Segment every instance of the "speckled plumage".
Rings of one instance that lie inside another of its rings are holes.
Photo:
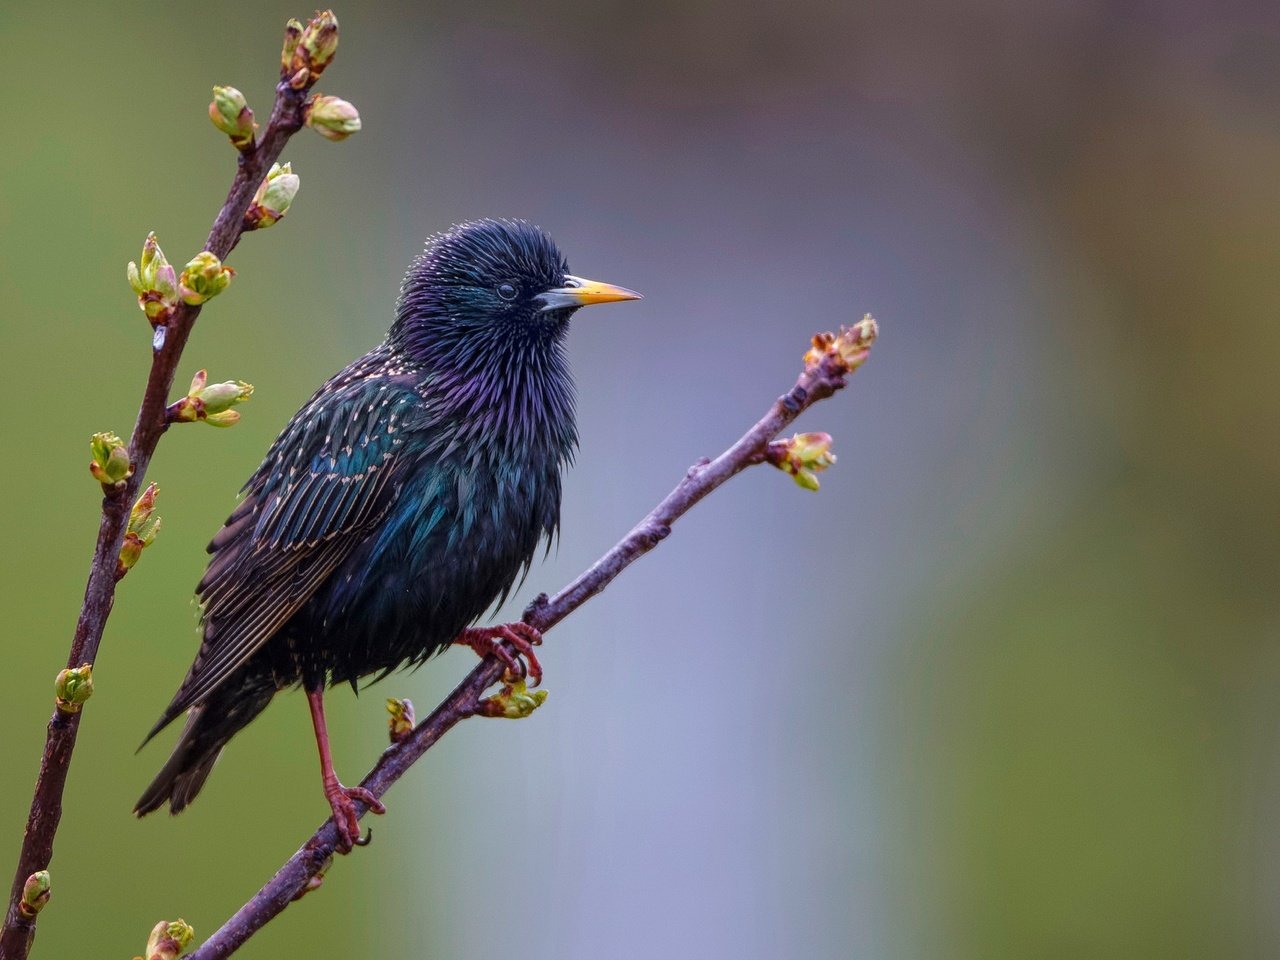
[[[226,740],[256,716],[279,689],[301,684],[311,690],[422,662],[437,652],[506,594],[558,527],[562,470],[576,448],[573,387],[562,348],[572,308],[544,309],[538,292],[565,285],[568,264],[539,228],[515,220],[466,223],[432,238],[406,274],[394,322],[385,341],[324,384],[285,427],[243,490],[243,498],[208,548],[213,557],[197,590],[202,610],[202,643],[189,673],[148,739],[186,710],[189,718],[173,755],[136,806],[140,815],[168,803],[176,813],[195,797]]]

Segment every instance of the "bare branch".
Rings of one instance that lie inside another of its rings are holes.
[[[523,621],[545,633],[593,596],[604,590],[625,568],[670,535],[674,523],[703,498],[748,466],[766,462],[770,442],[808,407],[845,387],[848,375],[864,361],[878,331],[870,316],[838,335],[824,334],[814,338],[814,348],[806,356],[806,368],[792,388],[775,402],[764,416],[717,459],[695,463],[676,487],[611,550],[553,598],[541,594],[525,611]],[[332,820],[326,821],[260,890],[191,956],[189,960],[218,960],[229,956],[293,901],[318,886],[337,849],[338,834]],[[465,718],[490,713],[483,693],[502,679],[506,668],[492,655],[485,658],[412,733],[389,746],[360,785],[379,798],[452,727]],[[361,817],[366,808],[358,804]]]

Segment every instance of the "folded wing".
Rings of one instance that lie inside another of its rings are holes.
[[[329,575],[375,530],[394,504],[408,466],[402,442],[420,416],[421,398],[413,391],[388,379],[364,379],[319,392],[278,437],[262,466],[246,485],[243,499],[208,547],[213,557],[196,591],[202,607],[203,642],[188,675],[148,739],[188,708],[201,702],[255,653],[305,604]]]

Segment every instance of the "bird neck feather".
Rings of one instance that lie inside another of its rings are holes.
[[[523,325],[470,325],[459,323],[404,323],[402,318],[393,329],[388,345],[406,354],[423,374],[424,393],[459,432],[458,441],[496,444],[525,455],[538,451],[563,462],[571,460],[577,441],[574,411],[575,392],[564,349],[565,323],[534,328]]]

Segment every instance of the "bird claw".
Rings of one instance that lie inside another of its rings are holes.
[[[508,674],[505,682],[513,682],[527,677],[535,687],[541,684],[542,668],[532,648],[542,643],[541,631],[522,621],[491,627],[465,629],[453,643],[469,647],[482,657],[492,654],[506,666]],[[505,644],[509,644],[517,651],[514,656]]]
[[[367,846],[371,839],[371,828],[367,837],[361,838],[355,802],[364,803],[368,812],[379,815],[386,813],[385,805],[367,789],[362,787],[346,787],[336,782],[331,785],[326,785],[325,795],[329,802],[333,813],[333,820],[339,835],[338,849],[344,853],[348,853],[356,846]]]

